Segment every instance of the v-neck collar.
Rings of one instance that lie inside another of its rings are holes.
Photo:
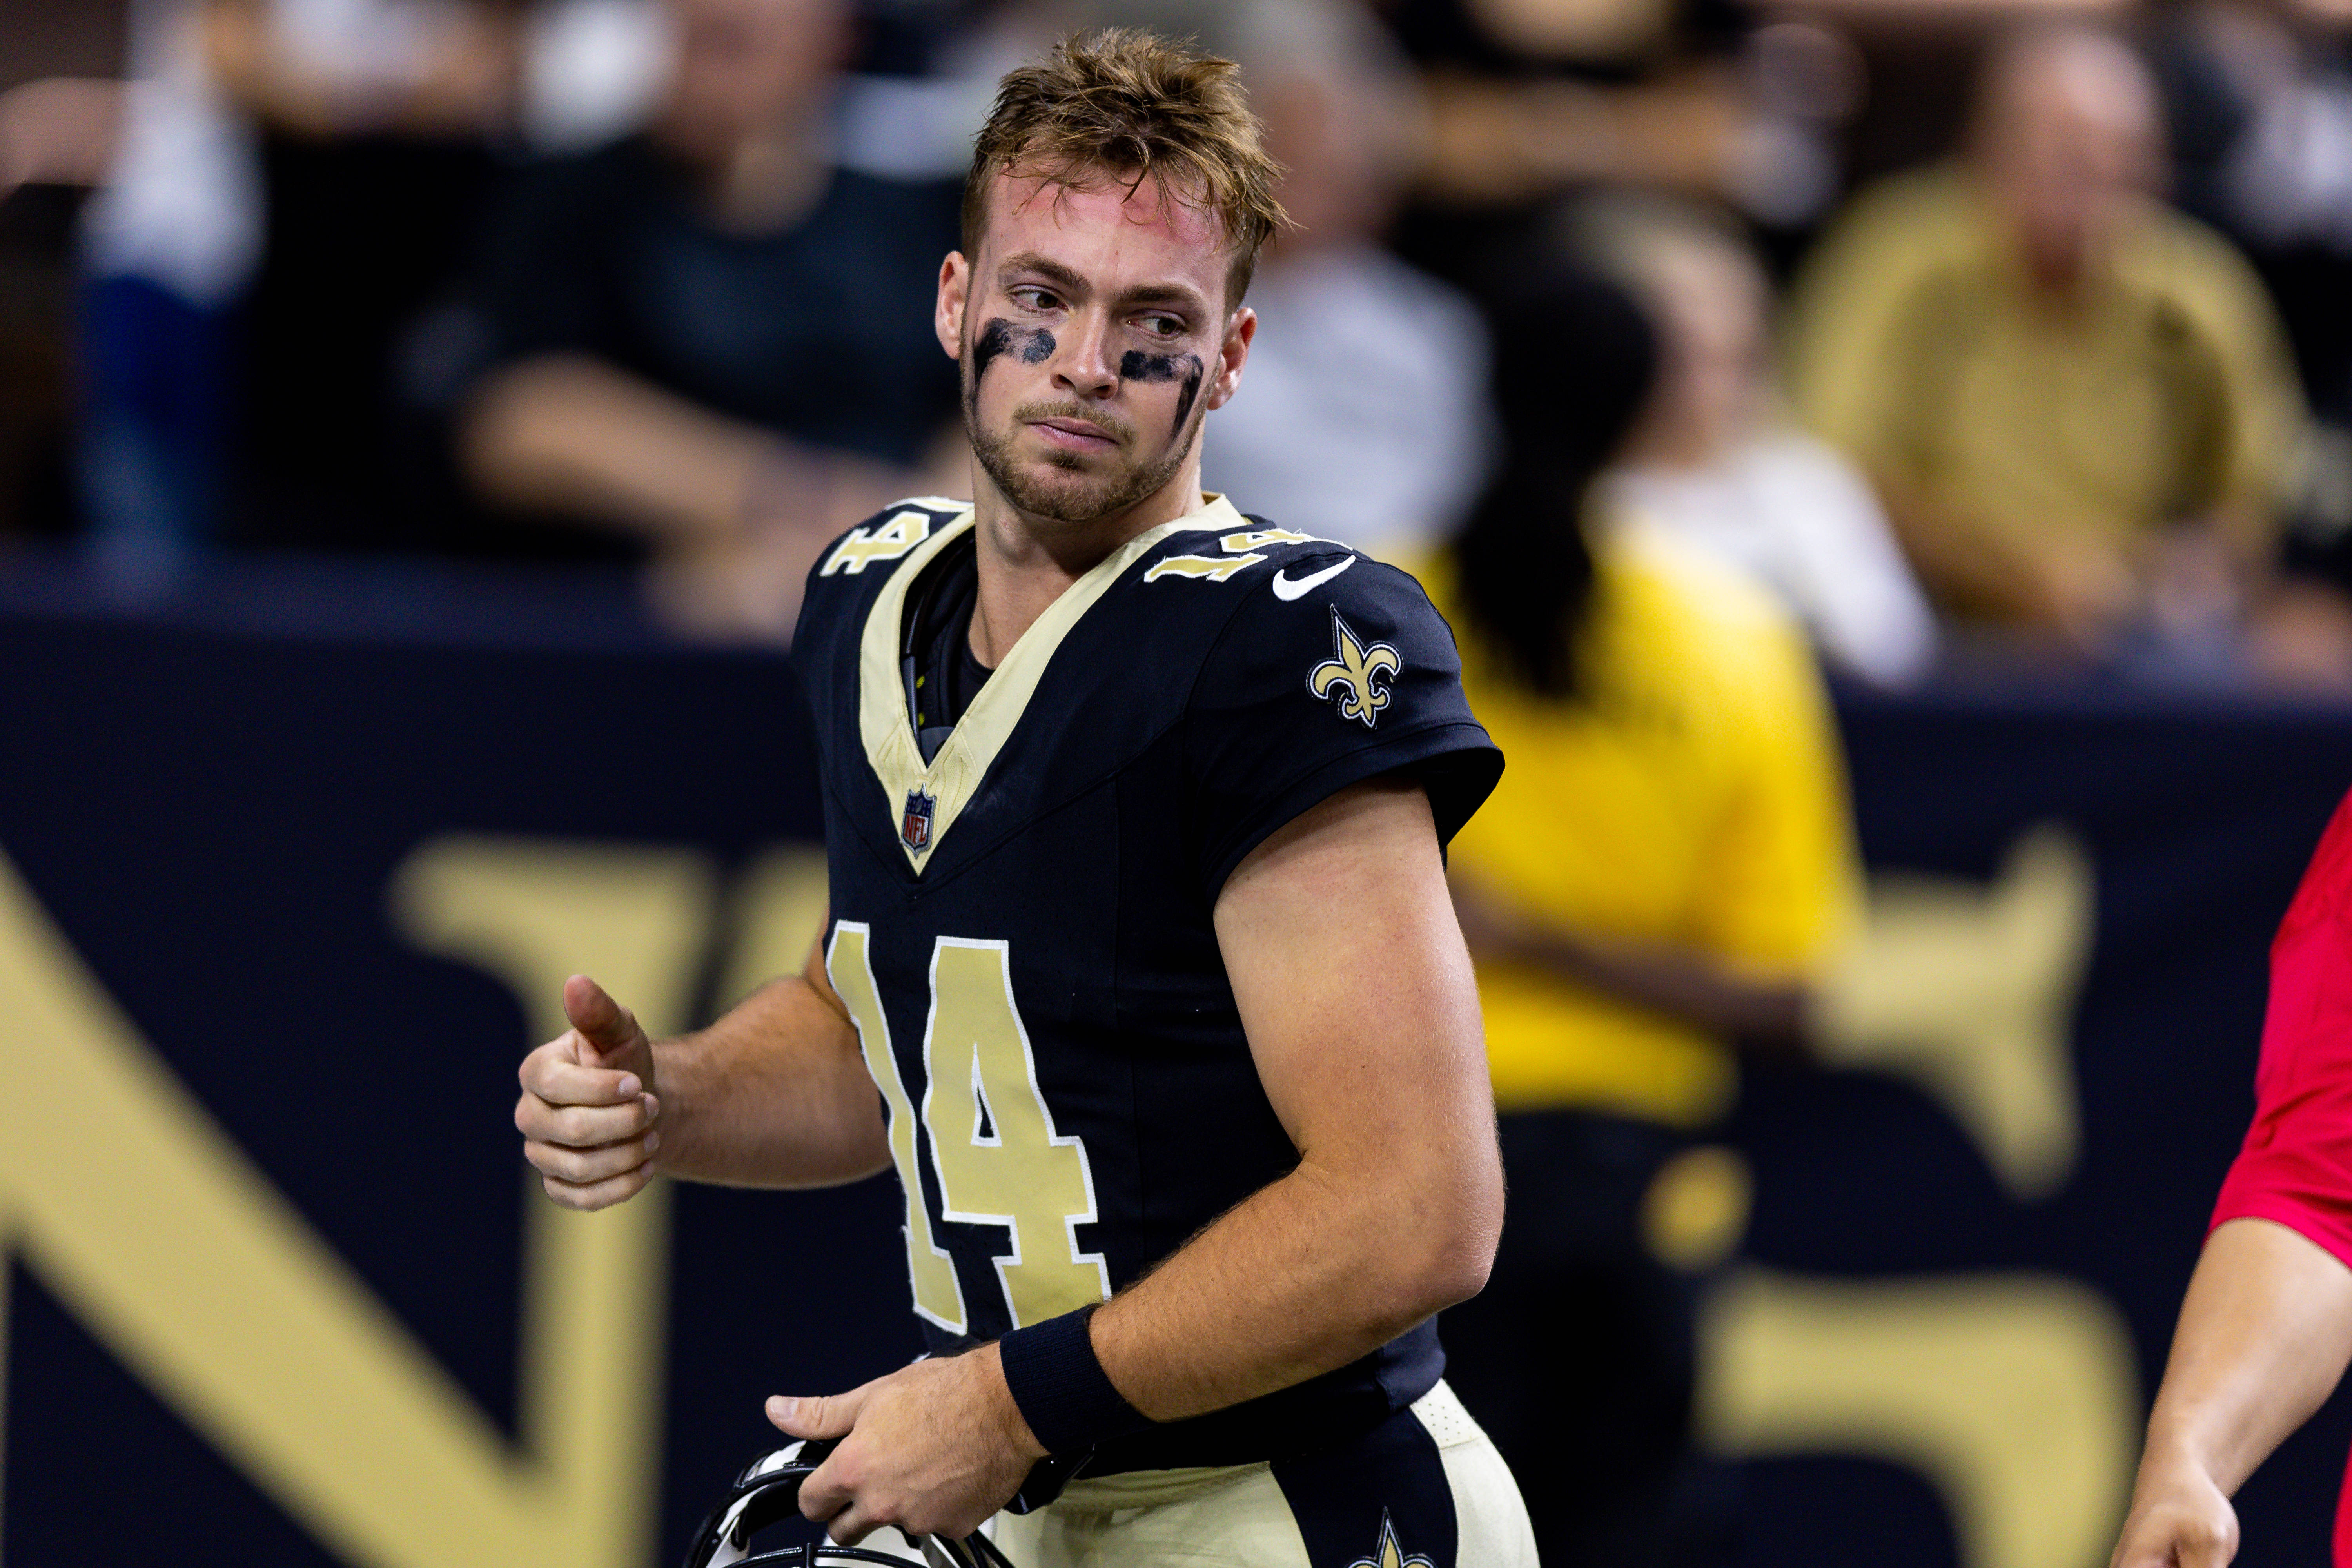
[[[1128,541],[1065,590],[1013,646],[928,764],[923,762],[898,668],[899,646],[908,590],[941,552],[975,525],[970,503],[901,561],[869,611],[861,637],[859,721],[863,747],[893,813],[892,833],[917,875],[977,790],[1019,722],[1055,654],[1071,629],[1136,561],[1171,535],[1188,531],[1239,531],[1250,525],[1223,495],[1205,495],[1202,508]],[[929,826],[919,846],[909,843],[904,828],[911,812],[927,801]]]

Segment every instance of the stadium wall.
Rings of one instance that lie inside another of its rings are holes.
[[[535,1561],[626,1568],[675,1560],[701,1506],[771,1437],[760,1397],[848,1386],[913,1353],[889,1178],[824,1194],[664,1188],[609,1215],[563,1215],[536,1195],[509,1120],[520,1053],[560,1030],[554,998],[566,973],[595,973],[657,1030],[688,1026],[799,961],[824,907],[806,723],[783,660],[667,646],[641,631],[618,584],[527,596],[284,571],[251,574],[194,611],[112,609],[60,583],[10,587],[0,610],[0,1240],[6,1247],[0,1563],[181,1560],[432,1568]],[[2268,938],[2326,816],[2352,778],[2352,716],[2040,689],[1843,701],[1871,910],[1827,1012],[1826,1068],[1752,1070],[1733,1120],[1654,1205],[1659,1245],[1710,1274],[1703,1422],[1742,1495],[1750,1562],[2089,1568],[2105,1561],[2182,1285],[2248,1110]],[[2242,1499],[2249,1568],[2321,1562],[2352,1418],[2340,1397],[2252,1482]]]

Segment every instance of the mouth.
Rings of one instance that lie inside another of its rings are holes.
[[[1085,420],[1056,416],[1028,421],[1029,427],[1039,434],[1048,446],[1060,450],[1087,452],[1107,450],[1118,446],[1118,438],[1103,427]]]

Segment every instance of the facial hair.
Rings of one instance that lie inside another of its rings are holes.
[[[1012,450],[1013,434],[1024,422],[1058,417],[1085,421],[1101,427],[1117,440],[1121,458],[1134,440],[1134,427],[1105,410],[1088,408],[1074,402],[1024,404],[1013,409],[1003,433],[985,429],[979,420],[976,394],[965,399],[965,424],[975,458],[1001,493],[1022,512],[1066,524],[1083,525],[1129,509],[1163,488],[1182,466],[1198,437],[1196,421],[1155,460],[1139,462],[1129,459],[1093,474],[1087,482],[1052,486],[1022,470]],[[1049,466],[1074,474],[1086,474],[1090,459],[1080,453],[1048,450],[1044,459]]]

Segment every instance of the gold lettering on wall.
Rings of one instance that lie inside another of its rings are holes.
[[[0,1236],[116,1356],[330,1549],[371,1568],[504,1568],[526,1561],[637,1568],[647,1559],[656,1489],[663,1213],[658,1197],[600,1215],[569,1215],[536,1200],[530,1227],[520,1453],[180,1086],[90,974],[3,858],[0,861],[0,1014],[10,1020],[0,1084],[18,1120],[0,1146]],[[420,854],[401,879],[395,901],[413,932],[506,973],[548,1029],[540,970],[594,969],[635,995],[649,1026],[674,1026],[709,926],[709,881],[682,857],[448,840]]]
[[[1712,1447],[1738,1458],[1829,1452],[1880,1458],[1916,1468],[1936,1485],[1947,1504],[1966,1568],[2095,1568],[2105,1562],[2127,1495],[2139,1430],[2137,1365],[2127,1325],[2102,1295],[2073,1280],[2026,1272],[1881,1281],[1802,1279],[1751,1268],[1727,1281],[1712,1299],[1702,1331],[1701,1426]]]
[[[2095,922],[2095,882],[2091,858],[2071,834],[2043,826],[2019,839],[1990,885],[1913,875],[1874,878],[1864,930],[1824,993],[1818,1037],[1823,1058],[1834,1065],[1878,1068],[1909,1077],[1941,1101],[1978,1144],[2007,1192],[2021,1201],[2046,1197],[2063,1186],[2074,1170],[2081,1138],[2072,1048],[2072,1016]]]
[[[733,904],[735,943],[720,982],[718,1002],[729,1007],[778,976],[800,973],[824,932],[829,896],[826,859],[822,847],[803,844],[781,846],[768,850],[750,866],[737,886]]]
[[[698,962],[710,939],[716,882],[706,858],[691,851],[452,836],[424,846],[396,872],[391,899],[395,922],[417,947],[467,962],[503,980],[522,1003],[532,1044],[562,1034],[562,984],[572,973],[591,973],[656,1037],[688,1027]],[[535,1173],[524,1172],[527,1261],[524,1337],[540,1353],[526,1359],[523,1411],[552,1463],[605,1471],[610,1484],[578,1500],[577,1530],[604,1542],[615,1563],[645,1563],[653,1548],[660,1460],[660,1369],[664,1360],[668,1186],[658,1181],[625,1205],[593,1215],[562,1211],[545,1199]]]

